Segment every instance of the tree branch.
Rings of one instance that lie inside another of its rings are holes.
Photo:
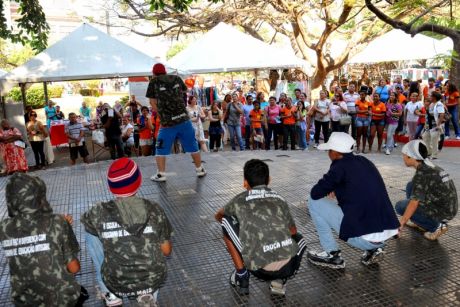
[[[415,18],[410,22],[408,23],[408,27],[411,28],[419,19],[423,17],[429,13],[434,9],[441,6],[442,5],[447,2],[449,2],[449,0],[443,0],[436,4],[435,4],[426,10],[421,14]]]

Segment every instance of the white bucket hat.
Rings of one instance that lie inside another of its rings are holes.
[[[355,141],[349,134],[342,132],[333,132],[330,137],[327,143],[322,144],[318,146],[319,151],[320,150],[333,150],[340,153],[351,153],[353,150],[353,146],[354,148]]]

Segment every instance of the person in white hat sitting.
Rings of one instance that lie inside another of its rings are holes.
[[[414,177],[406,186],[406,199],[398,202],[395,206],[397,213],[401,215],[400,221],[401,227],[406,226],[420,230],[424,232],[424,237],[429,240],[435,240],[448,231],[446,220],[451,220],[457,214],[458,208],[458,201],[457,192],[453,180],[450,178],[448,173],[427,159],[428,151],[426,144],[420,140],[414,140],[404,145],[402,149],[403,159],[406,166],[415,168],[416,170]]]
[[[370,265],[383,260],[383,250],[386,240],[398,234],[399,223],[386,190],[384,181],[374,164],[366,158],[352,153],[355,142],[351,136],[342,132],[333,132],[327,143],[321,144],[318,149],[327,151],[332,162],[329,170],[311,190],[308,206],[311,217],[316,228],[323,251],[309,251],[307,255],[310,262],[316,265],[328,267],[335,269],[345,268],[345,262],[342,258],[339,247],[333,236],[332,229],[338,234],[340,239],[352,246],[364,251],[361,261],[364,265]]]

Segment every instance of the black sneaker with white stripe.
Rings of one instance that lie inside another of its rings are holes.
[[[230,284],[237,289],[238,293],[242,295],[246,295],[249,294],[249,280],[250,276],[248,270],[247,272],[247,269],[243,275],[239,274],[238,274],[236,270],[234,270],[231,275],[230,278]]]
[[[361,263],[367,266],[377,263],[382,261],[384,257],[384,252],[383,248],[378,248],[374,249],[365,251],[362,257],[361,258]]]
[[[328,252],[324,251],[320,252],[316,251],[310,251],[307,253],[307,257],[310,262],[316,265],[330,268],[335,269],[341,269],[345,268],[345,261],[341,258],[341,254],[340,250],[336,251],[332,251],[328,253]]]

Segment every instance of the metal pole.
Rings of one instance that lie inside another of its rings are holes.
[[[254,87],[256,91],[257,92],[258,92],[257,79],[258,71],[256,68],[254,71],[255,79],[255,83]]]
[[[49,100],[48,95],[47,82],[45,82],[47,81],[43,82],[44,94],[45,102],[47,105]]]
[[[25,83],[21,83],[19,84],[21,91],[22,99],[23,103],[23,107],[26,106],[27,102],[26,98],[26,94]]]

